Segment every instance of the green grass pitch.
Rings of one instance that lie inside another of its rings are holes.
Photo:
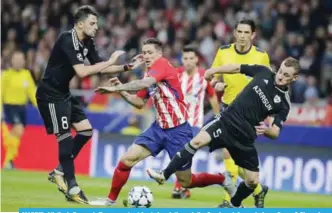
[[[46,207],[61,208],[92,207],[92,206],[70,203],[66,202],[64,196],[57,190],[55,185],[48,182],[47,177],[47,173],[22,171],[1,171],[1,212],[7,212],[12,211],[17,212],[20,207]],[[179,208],[184,207],[193,208],[216,207],[221,201],[224,193],[221,187],[216,186],[205,188],[193,189],[191,198],[184,200],[175,200],[170,198],[170,194],[172,190],[172,183],[161,186],[154,182],[146,182],[129,180],[123,189],[119,197],[116,207],[123,207],[122,200],[127,197],[128,191],[134,186],[144,185],[150,188],[154,195],[154,201],[152,207],[160,207]],[[326,196],[320,195],[283,192],[270,191],[267,196],[265,203],[267,207],[332,207],[332,197],[327,195]],[[100,197],[105,197],[108,193],[111,180],[106,178],[94,178],[83,176],[78,176],[78,180],[80,185],[90,200]],[[249,207],[253,207],[253,198],[249,197],[244,202],[245,206]]]

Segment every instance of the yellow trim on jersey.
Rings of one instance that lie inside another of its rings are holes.
[[[270,62],[268,54],[257,47],[252,45],[249,51],[243,54],[238,52],[235,48],[235,43],[226,45],[218,49],[217,53],[213,62],[212,67],[217,67],[222,66],[228,64],[246,64],[253,65],[255,64],[270,67]],[[237,96],[251,80],[251,78],[239,73],[239,74],[222,74],[225,84],[227,85],[224,91],[224,96],[223,94],[222,102],[226,104],[231,104]]]

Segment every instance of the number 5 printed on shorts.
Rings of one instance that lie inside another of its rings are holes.
[[[222,133],[222,131],[219,127],[217,130],[213,132],[213,134],[214,138],[218,138]]]

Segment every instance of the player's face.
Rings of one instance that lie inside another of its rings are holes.
[[[13,68],[19,70],[17,69],[21,69],[24,68],[25,64],[25,58],[23,53],[14,53],[12,57],[11,63]]]
[[[82,26],[84,34],[88,36],[89,37],[95,37],[96,33],[98,29],[98,21],[96,16],[90,14],[86,19],[82,21]]]
[[[196,67],[198,62],[198,58],[194,52],[183,52],[182,58],[182,62],[184,66],[185,70],[192,70]]]
[[[155,61],[162,56],[162,54],[161,50],[157,49],[154,44],[144,44],[142,48],[142,52],[145,63],[148,68],[150,68]]]
[[[250,25],[246,24],[238,24],[237,28],[234,31],[234,36],[236,40],[236,44],[243,47],[251,44],[252,40],[255,38],[255,34],[256,33],[252,32]]]
[[[278,86],[286,86],[290,84],[296,80],[298,76],[296,73],[295,69],[292,67],[288,67],[283,64],[285,63],[282,63],[278,71],[275,76],[275,84]]]

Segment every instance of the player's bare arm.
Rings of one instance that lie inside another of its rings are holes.
[[[81,78],[83,78],[87,76],[96,74],[102,71],[102,70],[106,70],[102,73],[108,73],[106,68],[107,68],[110,66],[115,64],[119,57],[125,53],[124,51],[118,50],[119,51],[115,51],[107,61],[97,63],[93,65],[84,65],[83,63],[79,64],[73,65],[73,67],[77,75]]]
[[[145,106],[146,102],[146,100],[134,94],[131,94],[125,91],[122,91],[119,93],[124,100],[133,106],[139,109],[141,109]],[[116,78],[112,78],[109,80],[110,86],[113,86],[122,85],[122,83],[119,79],[115,77]]]
[[[119,85],[112,87],[98,87],[97,90],[99,89],[104,91],[104,93],[118,92],[123,91],[137,91],[139,90],[148,88],[154,84],[157,83],[156,79],[152,77],[147,77],[139,80],[135,80],[128,83]]]
[[[101,71],[101,73],[114,74],[129,71],[134,70],[140,67],[144,62],[142,54],[138,54],[140,55],[137,55],[132,59],[130,63],[122,65],[112,65],[108,67]]]
[[[239,73],[240,71],[240,64],[229,64],[231,65],[226,65],[218,67],[214,67],[209,69],[206,71],[204,76],[207,81],[211,81],[213,78],[215,74],[232,74]]]

